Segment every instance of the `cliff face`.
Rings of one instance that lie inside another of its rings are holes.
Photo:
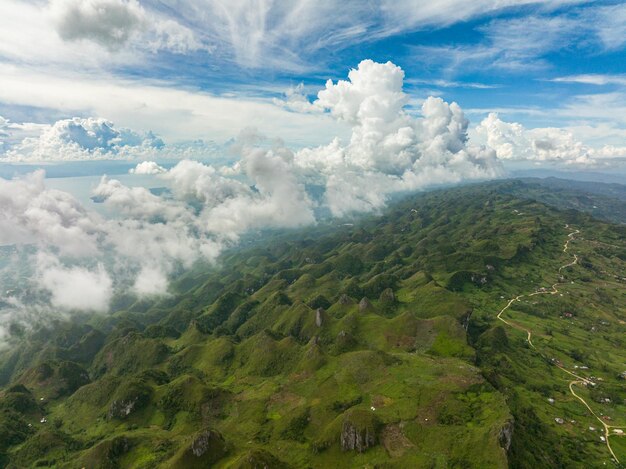
[[[508,452],[511,445],[513,434],[514,429],[514,425],[512,421],[507,421],[501,429],[498,436],[499,445]]]
[[[377,444],[378,439],[377,434],[380,425],[378,420],[373,413],[361,409],[346,413],[343,421],[340,439],[341,447],[343,451],[351,451],[364,452],[369,448]]]

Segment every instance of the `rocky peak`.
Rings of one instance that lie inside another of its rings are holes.
[[[316,310],[315,323],[317,327],[321,327],[323,324],[324,320],[323,316],[325,312],[326,311],[322,308],[317,308]]]
[[[503,426],[500,430],[498,437],[499,445],[506,451],[508,451],[511,445],[514,427],[513,422],[509,419]]]
[[[338,303],[341,305],[347,305],[351,303],[352,302],[351,298],[347,295],[342,293],[338,300]]]
[[[359,310],[360,312],[364,312],[372,308],[372,306],[369,300],[365,297],[363,297],[359,303]]]
[[[362,409],[355,409],[346,413],[343,420],[340,441],[341,447],[343,451],[356,451],[360,453],[377,444],[378,439],[377,434],[380,423],[377,418],[372,412]]]

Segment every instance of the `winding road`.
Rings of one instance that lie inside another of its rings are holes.
[[[556,362],[555,365],[564,372],[572,376],[576,379],[569,383],[569,389],[572,395],[582,403],[588,410],[602,425],[604,429],[604,441],[610,453],[615,461],[620,465],[620,462],[610,445],[610,436],[620,436],[615,433],[611,434],[611,429],[615,429],[624,430],[625,427],[607,425],[603,419],[596,414],[585,400],[573,390],[575,385],[583,385],[581,386],[596,385],[592,381],[584,377],[578,375],[564,368],[560,363]],[[557,282],[552,285],[550,290],[541,290],[526,294],[521,294],[511,299],[507,304],[497,315],[497,319],[515,329],[526,332],[527,336],[527,342],[532,349],[537,350],[532,341],[532,331],[518,324],[502,318],[503,313],[509,309],[513,304],[525,297],[529,297],[537,295],[546,294],[553,295],[559,293],[557,286],[562,283]],[[580,231],[576,230],[568,234],[567,239],[563,246],[563,252],[567,253],[569,248],[569,244]],[[560,275],[563,269],[576,265],[579,259],[576,254],[572,254],[573,261],[558,268],[558,272]]]

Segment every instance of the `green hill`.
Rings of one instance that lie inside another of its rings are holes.
[[[614,432],[626,428],[626,334],[626,229],[577,210],[561,211],[543,203],[553,197],[546,186],[527,182],[501,181],[425,193],[402,200],[381,214],[348,223],[341,221],[295,232],[272,234],[222,256],[219,267],[198,266],[174,281],[179,293],[153,303],[118,300],[126,306],[109,315],[49,325],[27,337],[17,337],[0,355],[0,465],[10,467],[152,468],[157,467],[281,468],[376,467],[471,468],[602,467],[613,464],[610,449],[622,463],[626,462],[626,438]],[[504,311],[499,321],[497,314],[516,296],[526,294]],[[518,196],[527,185],[532,198]]]

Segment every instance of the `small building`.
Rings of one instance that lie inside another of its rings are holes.
[[[559,417],[558,417],[554,419],[557,424],[562,424],[564,423],[564,419],[563,419]]]

